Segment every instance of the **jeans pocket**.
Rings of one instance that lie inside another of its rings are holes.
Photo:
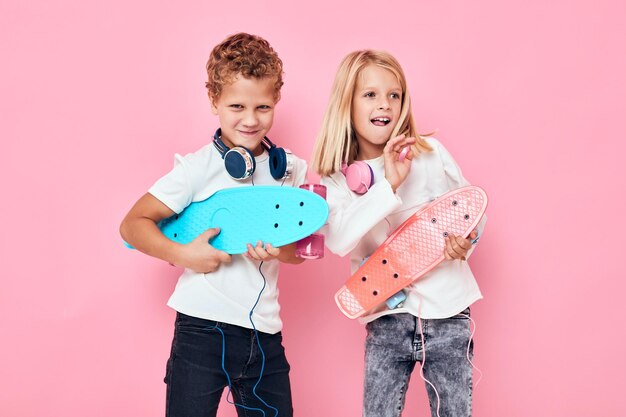
[[[171,376],[171,370],[172,366],[173,358],[171,355],[170,357],[167,361],[166,366],[166,370],[164,380],[165,384],[169,384]]]
[[[188,316],[182,313],[177,313],[177,315],[175,323],[176,331],[206,332],[216,331],[216,328],[222,327],[222,323],[211,320],[208,320],[191,316]]]

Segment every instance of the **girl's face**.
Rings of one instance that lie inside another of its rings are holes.
[[[353,102],[351,115],[352,121],[359,147],[357,159],[372,159],[381,155],[384,147],[397,123],[400,115],[402,100],[402,89],[399,81],[391,71],[372,64],[364,68],[358,76],[353,97]]]

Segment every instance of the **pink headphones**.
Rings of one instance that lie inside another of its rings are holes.
[[[373,171],[369,165],[362,161],[356,161],[349,165],[342,161],[341,171],[346,178],[347,184],[350,190],[358,194],[363,194],[367,192],[373,183],[374,178]],[[411,148],[409,146],[405,146],[402,150],[398,158],[398,160],[402,162]]]
[[[371,168],[367,163],[360,161],[356,161],[348,166],[344,161],[341,167],[341,172],[345,175],[348,187],[352,191],[358,194],[363,194],[367,192],[373,183],[373,172]]]

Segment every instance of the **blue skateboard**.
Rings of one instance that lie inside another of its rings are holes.
[[[230,254],[239,254],[247,252],[247,243],[255,245],[259,240],[277,247],[295,242],[312,234],[324,225],[328,217],[329,209],[325,199],[310,191],[292,187],[270,186],[255,186],[253,187],[238,187],[220,190],[205,200],[192,203],[179,214],[170,217],[161,221],[158,226],[165,236],[178,243],[187,244],[209,228],[220,227],[220,233],[208,242],[214,247]]]

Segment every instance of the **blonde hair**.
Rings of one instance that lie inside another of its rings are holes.
[[[323,176],[332,174],[340,169],[342,161],[351,162],[356,158],[358,151],[358,145],[353,129],[351,115],[353,96],[358,77],[362,70],[369,65],[374,65],[389,70],[397,77],[402,89],[402,101],[399,119],[391,135],[393,137],[404,134],[408,137],[416,137],[416,144],[412,147],[415,154],[433,150],[424,140],[428,135],[420,135],[417,131],[412,113],[405,75],[399,63],[393,56],[386,52],[373,50],[363,50],[350,53],[344,58],[339,67],[334,82],[329,103],[324,116],[321,130],[317,137],[314,147],[311,165],[313,170]]]

